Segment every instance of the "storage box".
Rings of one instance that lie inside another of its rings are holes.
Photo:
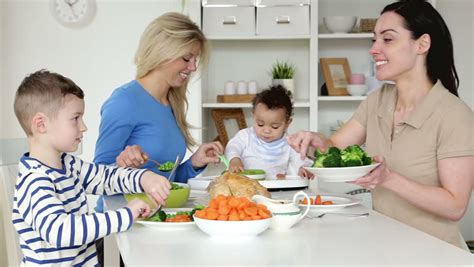
[[[234,36],[238,37],[253,36],[255,35],[255,8],[253,0],[228,1],[224,1],[203,1],[203,6],[202,27],[204,34],[212,38],[213,36],[224,37]]]
[[[222,103],[247,103],[252,102],[255,96],[255,94],[247,94],[243,95],[217,95],[217,102]]]
[[[287,0],[271,1],[262,1],[257,6],[257,29],[256,31],[258,35],[273,36],[287,36],[310,35],[310,8],[309,1],[291,1]]]

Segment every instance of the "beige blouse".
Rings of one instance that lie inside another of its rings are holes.
[[[371,155],[381,155],[385,157],[387,165],[390,169],[408,178],[425,185],[440,186],[440,180],[438,174],[437,161],[446,158],[468,156],[474,156],[474,115],[471,109],[457,97],[453,95],[438,81],[427,95],[406,120],[395,126],[392,137],[393,115],[397,97],[396,85],[386,84],[378,91],[370,95],[359,107],[352,117],[366,128],[366,140],[367,152]],[[384,188],[379,187],[372,191],[373,205],[374,209],[393,218],[434,236],[460,247],[459,229],[457,223],[438,216],[414,206],[391,191]]]

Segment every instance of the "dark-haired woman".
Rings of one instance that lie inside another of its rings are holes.
[[[367,150],[381,165],[365,176],[357,179],[354,183],[372,191],[373,209],[457,246],[465,248],[457,223],[463,216],[467,208],[474,183],[474,118],[472,110],[458,98],[457,90],[459,81],[454,64],[452,40],[448,28],[440,15],[428,2],[420,0],[407,0],[394,3],[385,7],[375,26],[373,44],[370,53],[377,65],[377,79],[394,81],[395,85],[386,84],[379,90],[363,101],[349,122],[329,138],[325,138],[321,133],[301,132],[288,137],[290,144],[304,156],[309,146],[325,148],[329,146],[344,147],[353,144],[366,144]]]

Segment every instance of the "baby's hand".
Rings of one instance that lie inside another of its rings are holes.
[[[229,164],[229,171],[235,173],[242,172],[244,169],[244,167],[240,158],[239,158],[236,157],[232,159]]]
[[[150,208],[143,200],[139,199],[133,199],[128,203],[127,207],[131,209],[132,215],[134,220],[140,217],[143,218],[148,217],[150,214],[151,209]]]
[[[148,196],[154,203],[157,207],[161,205],[164,205],[167,198],[171,189],[171,185],[169,181],[163,176],[154,173],[150,171],[146,171],[142,176],[140,181],[141,185],[145,192]]]
[[[300,167],[298,173],[299,176],[303,178],[309,179],[310,180],[314,179],[314,174],[302,167]]]

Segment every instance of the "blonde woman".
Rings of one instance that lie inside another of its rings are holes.
[[[192,73],[207,60],[207,40],[196,24],[186,16],[179,13],[170,12],[158,17],[148,25],[141,37],[135,57],[135,63],[137,68],[136,79],[125,84],[116,89],[103,105],[101,111],[101,121],[94,159],[95,163],[110,164],[116,164],[123,167],[142,167],[167,177],[169,173],[159,171],[154,164],[146,160],[145,155],[159,162],[174,161],[177,155],[183,160],[187,149],[196,145],[189,131],[190,126],[186,120],[187,99],[186,94],[188,82]],[[184,182],[200,173],[208,163],[218,162],[217,154],[223,154],[223,148],[219,141],[201,145],[189,159],[180,163],[175,176],[175,181]],[[96,210],[103,211],[102,201],[99,200]]]

